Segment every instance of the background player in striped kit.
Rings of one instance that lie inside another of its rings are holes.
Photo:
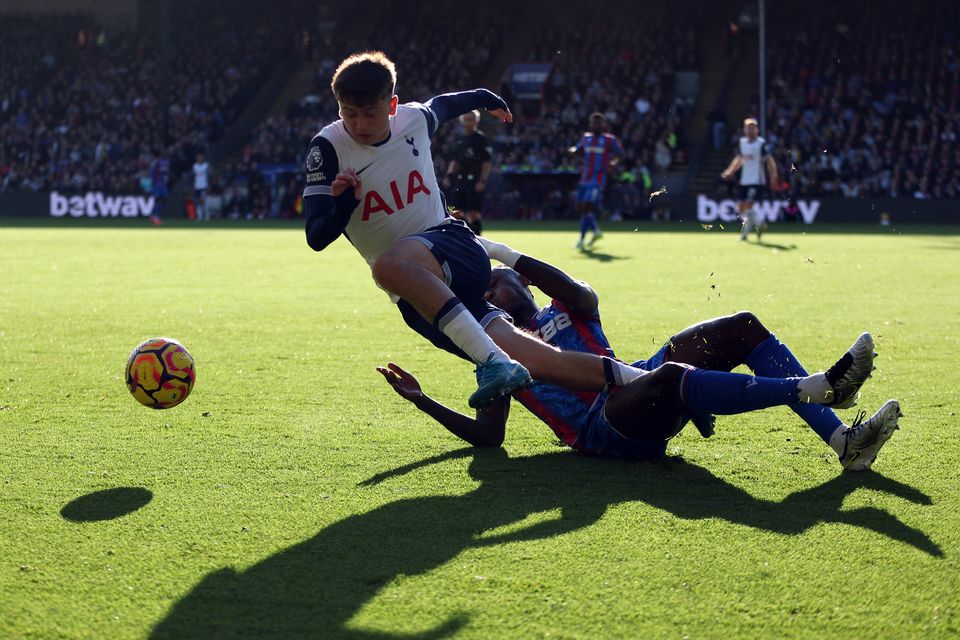
[[[583,153],[583,161],[576,198],[581,221],[580,238],[575,247],[579,249],[583,249],[587,231],[592,231],[591,245],[602,235],[596,219],[603,205],[603,195],[609,170],[624,154],[622,146],[615,136],[606,132],[606,118],[602,113],[596,112],[589,116],[589,131],[585,132],[578,143],[567,150],[571,153]]]
[[[765,139],[759,136],[759,127],[756,119],[747,117],[744,121],[744,135],[739,140],[735,157],[721,175],[724,180],[729,180],[736,171],[741,170],[739,201],[738,206],[743,223],[740,240],[745,241],[751,230],[755,230],[759,242],[766,227],[766,221],[762,219],[754,207],[755,202],[766,195],[768,186],[776,184],[777,178],[777,168],[775,160],[769,153]]]
[[[633,364],[649,372],[626,385],[597,393],[573,392],[539,381],[512,396],[550,427],[563,442],[579,452],[614,457],[655,460],[665,454],[667,442],[691,419],[705,437],[713,433],[713,413],[732,414],[787,404],[837,453],[844,470],[857,471],[870,468],[879,450],[898,426],[899,403],[891,399],[867,422],[861,413],[849,428],[827,405],[845,409],[853,405],[859,389],[873,370],[873,341],[864,333],[835,365],[825,372],[809,376],[790,351],[748,311],[695,324],[673,336],[665,346],[647,360]],[[514,323],[556,347],[614,357],[601,325],[595,292],[585,283],[576,281],[557,268],[484,238],[482,242],[492,257],[506,260],[513,265],[494,268],[486,298],[512,315]],[[509,398],[504,398],[478,412],[475,419],[450,410],[425,395],[414,377],[394,363],[377,369],[399,394],[458,436],[476,446],[501,446],[509,409]],[[553,298],[549,305],[538,310],[529,288],[531,284]],[[747,364],[759,377],[728,373],[739,364]]]

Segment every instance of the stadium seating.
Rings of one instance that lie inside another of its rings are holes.
[[[110,30],[98,26],[89,15],[66,15],[38,18],[2,16],[3,48],[25,61],[22,71],[4,64],[2,85],[9,102],[0,117],[0,190],[106,190],[124,192],[151,191],[155,177],[150,174],[157,158],[169,160],[171,182],[190,168],[196,152],[218,139],[243,108],[278,59],[292,47],[291,25],[297,18],[292,12],[283,22],[272,18],[269,8],[251,0],[240,0],[231,12],[216,12],[212,4],[173,0],[171,11],[171,56],[169,80],[169,134],[164,138],[159,45],[154,35]]]
[[[954,198],[960,195],[960,154],[956,142],[960,126],[960,58],[957,43],[960,6],[928,0],[913,4],[908,12],[901,3],[877,1],[867,15],[842,3],[820,2],[801,12],[791,8],[772,15],[774,34],[768,60],[768,137],[793,193],[801,196]]]
[[[337,105],[330,91],[329,83],[336,64],[346,55],[369,47],[369,42],[374,42],[394,60],[398,69],[398,93],[403,101],[424,101],[439,93],[481,86],[489,68],[499,35],[509,28],[509,16],[495,6],[479,5],[466,12],[461,5],[448,1],[439,3],[404,5],[387,5],[361,42],[351,42],[337,32],[324,37],[318,53],[320,59],[312,91],[289,104],[282,114],[270,116],[257,126],[236,162],[231,163],[214,178],[214,185],[225,193],[223,211],[224,215],[257,217],[264,215],[286,217],[297,214],[296,192],[300,189],[295,175],[281,174],[269,200],[257,206],[250,197],[248,186],[255,166],[284,165],[298,172],[308,142],[321,127],[337,118]],[[443,150],[451,148],[457,129],[453,124],[442,127],[435,139],[435,159],[441,176],[446,163]],[[403,25],[430,25],[415,33]]]
[[[238,0],[232,12],[217,11],[212,4],[172,0],[172,37],[167,138],[163,136],[159,47],[156,35],[104,29],[87,13],[36,16],[7,14],[0,18],[0,52],[7,63],[0,67],[0,192],[60,190],[73,191],[151,192],[158,158],[169,159],[169,182],[189,174],[195,155],[221,138],[279,63],[289,57],[313,7],[302,0],[288,0],[281,15],[255,0]],[[890,0],[879,0],[870,15],[861,15],[843,4],[816,0],[808,12],[772,5],[770,19],[767,134],[792,194],[808,196],[955,198],[960,194],[960,153],[955,142],[960,131],[960,63],[957,53],[958,6],[923,0],[909,13]],[[603,111],[625,147],[625,181],[613,184],[610,205],[630,210],[650,191],[650,172],[683,165],[689,103],[672,95],[675,71],[698,68],[697,2],[639,3],[617,0],[593,5],[561,5],[536,17],[536,27],[509,60],[554,63],[540,104],[512,104],[518,120],[510,127],[484,126],[494,143],[496,164],[506,173],[572,173],[576,162],[565,152],[580,136],[590,112]],[[495,3],[464,7],[447,0],[434,3],[382,3],[360,38],[338,28],[310,40],[318,67],[313,90],[255,125],[240,154],[213,167],[210,192],[217,215],[294,216],[299,212],[297,171],[308,139],[338,111],[327,85],[334,66],[345,54],[376,44],[398,63],[401,100],[424,100],[437,93],[496,83],[510,35],[530,26]],[[559,182],[523,186],[496,180],[490,185],[512,209],[543,201],[559,211],[568,207]],[[441,128],[434,142],[434,158],[442,175],[459,128],[451,123]]]
[[[534,117],[520,118],[504,142],[500,157],[504,165],[553,170],[571,165],[565,149],[576,143],[586,126],[587,115],[595,111],[605,113],[614,133],[623,141],[626,153],[624,167],[656,167],[658,141],[665,156],[660,165],[664,169],[676,160],[675,151],[682,146],[684,112],[689,105],[675,101],[672,93],[674,73],[679,69],[696,69],[697,40],[687,13],[685,26],[676,13],[628,2],[613,3],[560,7],[540,24],[525,56],[528,61],[553,62],[554,70],[545,89],[543,113]]]

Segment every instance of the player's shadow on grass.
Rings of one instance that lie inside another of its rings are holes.
[[[923,533],[879,508],[840,509],[845,496],[861,486],[888,493],[916,503],[931,504],[930,497],[904,484],[873,473],[840,475],[824,484],[791,494],[780,502],[758,499],[699,466],[672,459],[659,464],[634,464],[585,458],[563,452],[511,459],[503,451],[465,450],[431,458],[376,476],[363,484],[379,484],[427,465],[469,455],[469,474],[481,484],[475,490],[460,496],[432,496],[398,500],[329,525],[310,538],[239,572],[227,567],[210,574],[194,587],[153,630],[152,638],[224,638],[272,636],[291,638],[442,638],[458,632],[469,620],[464,613],[449,612],[443,622],[410,625],[422,631],[407,634],[349,628],[347,623],[367,603],[399,576],[420,576],[449,562],[464,550],[519,541],[532,541],[573,532],[596,523],[611,505],[638,500],[686,519],[719,519],[785,535],[798,535],[822,522],[836,522],[863,528],[899,541],[933,556],[942,556],[942,550]],[[530,515],[558,510],[561,516],[514,528]],[[649,523],[637,522],[634,530],[620,532],[641,542]],[[555,558],[543,558],[543,562],[553,565]]]
[[[63,507],[60,512],[62,517],[72,522],[89,522],[111,520],[128,514],[146,505],[152,499],[153,493],[143,487],[118,487],[89,493],[73,500]]]
[[[587,258],[601,262],[608,262],[620,260],[628,260],[632,258],[625,256],[618,256],[601,252],[589,247],[580,248],[580,253]]]
[[[798,249],[796,244],[786,245],[763,240],[755,243],[751,242],[751,246],[769,249],[774,249],[782,251],[789,251]]]

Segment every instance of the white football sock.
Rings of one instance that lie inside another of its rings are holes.
[[[825,373],[816,373],[803,378],[798,383],[797,390],[799,403],[823,403],[828,402],[833,399],[833,389],[827,380]]]
[[[604,357],[605,373],[608,385],[612,387],[625,385],[647,373],[646,371],[623,363],[613,359]]]
[[[847,427],[841,425],[831,434],[828,445],[836,452],[838,456],[842,456],[846,445],[846,435]]]
[[[462,303],[458,303],[436,321],[438,328],[458,347],[476,363],[483,363],[492,353],[495,361],[510,361],[509,356],[497,346],[476,320],[467,310]]]

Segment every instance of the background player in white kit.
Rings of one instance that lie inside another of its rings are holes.
[[[744,136],[739,139],[737,154],[721,175],[724,180],[729,180],[737,170],[741,170],[738,207],[743,223],[740,240],[746,240],[751,230],[755,230],[759,241],[766,224],[754,207],[755,202],[765,195],[767,186],[776,184],[777,176],[777,168],[775,160],[769,155],[765,139],[759,136],[759,127],[756,119],[748,118],[744,120]]]
[[[194,191],[196,216],[197,220],[209,219],[206,210],[206,192],[209,186],[209,165],[205,160],[203,153],[197,155],[196,160],[192,168],[194,176]]]
[[[469,399],[475,409],[530,384],[530,375],[575,390],[599,390],[609,384],[625,384],[644,372],[609,358],[583,353],[562,352],[515,328],[501,311],[484,299],[491,272],[487,253],[467,225],[449,216],[436,177],[429,143],[439,124],[481,107],[504,122],[513,120],[504,100],[486,89],[439,95],[424,103],[399,104],[395,94],[396,74],[393,63],[382,52],[368,52],[347,57],[336,69],[331,85],[340,107],[341,119],[323,128],[312,140],[305,160],[306,184],[303,192],[307,241],[314,250],[321,251],[343,233],[370,266],[376,283],[389,293],[409,326],[440,348],[477,363],[478,390]]]

